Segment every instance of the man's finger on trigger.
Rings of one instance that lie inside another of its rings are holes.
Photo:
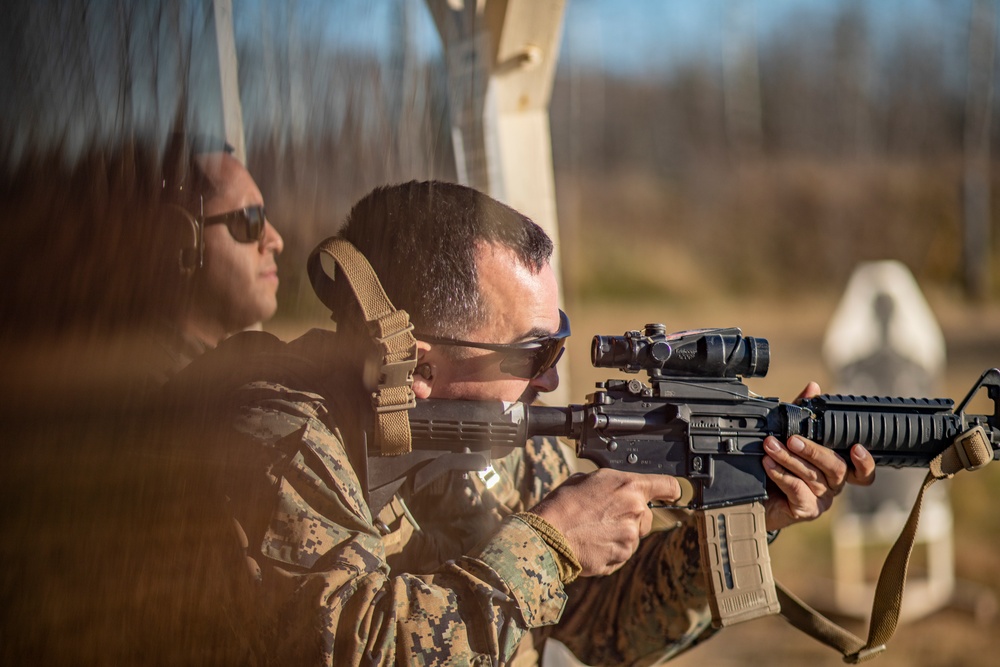
[[[647,501],[657,500],[664,501],[673,501],[678,500],[681,496],[681,488],[677,479],[671,475],[652,474],[643,476],[647,483]]]

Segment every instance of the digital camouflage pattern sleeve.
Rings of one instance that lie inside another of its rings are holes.
[[[714,635],[707,599],[707,581],[701,568],[697,529],[689,517],[675,527],[653,533],[642,540],[638,550],[621,569],[606,577],[581,578],[568,587],[569,602],[559,625],[540,631],[559,640],[588,665],[649,665],[663,663]]]
[[[538,638],[553,637],[563,642],[586,665],[616,665],[655,664],[679,655],[714,634],[707,599],[707,583],[701,566],[697,527],[689,515],[680,514],[677,522],[668,529],[655,532],[643,540],[636,554],[618,571],[609,576],[580,578],[566,588],[570,599],[559,623],[535,632]],[[500,497],[514,512],[529,508],[569,476],[570,472],[561,448],[554,441],[537,438],[524,449],[494,464],[503,477],[511,479],[513,493],[501,493]]]
[[[309,664],[485,664],[534,662],[531,642],[521,642],[530,629],[536,642],[550,636],[561,640],[586,664],[647,664],[676,655],[709,635],[710,620],[699,562],[696,528],[691,523],[649,536],[623,569],[607,577],[580,579],[564,591],[552,553],[534,530],[511,514],[530,508],[572,473],[557,443],[538,438],[493,465],[498,481],[487,491],[487,476],[470,475],[473,497],[438,496],[421,508],[421,498],[409,499],[416,514],[428,511],[441,525],[424,526],[426,532],[447,530],[465,537],[435,545],[437,551],[431,559],[379,532],[366,505],[339,430],[333,427],[322,397],[264,381],[247,385],[236,394],[235,437],[227,463],[227,492],[234,515],[245,530],[256,581],[252,625],[267,662]]]
[[[504,518],[489,538],[470,551],[426,574],[392,573],[388,567],[380,532],[376,529],[338,430],[329,428],[329,415],[320,396],[260,381],[236,392],[235,436],[228,447],[225,488],[233,514],[246,533],[252,575],[257,578],[254,618],[265,661],[280,664],[504,664],[529,630],[558,622],[566,599],[553,556],[538,535],[525,523],[513,517]]]

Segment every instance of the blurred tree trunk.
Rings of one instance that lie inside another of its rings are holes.
[[[963,180],[964,224],[963,246],[964,250],[964,284],[967,295],[977,299],[984,299],[989,296],[991,281],[990,257],[991,253],[990,186],[990,134],[996,29],[994,0],[977,0],[972,9],[969,35],[967,92],[964,134],[964,176]]]
[[[758,156],[762,143],[762,114],[755,0],[742,0],[728,4],[726,37],[724,41],[723,66],[725,128],[730,154],[738,161]]]
[[[833,64],[836,79],[833,91],[836,96],[836,118],[830,118],[831,123],[836,129],[828,139],[833,141],[831,152],[849,158],[867,157],[871,154],[874,142],[871,100],[871,77],[874,69],[872,59],[868,22],[861,4],[856,2],[847,6],[844,12],[838,19],[834,28],[835,60]]]

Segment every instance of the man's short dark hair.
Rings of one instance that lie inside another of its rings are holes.
[[[162,188],[164,201],[180,206],[193,215],[201,215],[201,203],[215,194],[215,188],[196,159],[200,156],[213,153],[233,154],[234,148],[222,138],[214,135],[193,134],[177,131],[170,134],[164,149],[161,170],[163,184]]]
[[[356,203],[339,234],[352,243],[368,258],[393,304],[407,311],[416,329],[422,333],[457,336],[484,322],[487,314],[481,301],[477,275],[477,248],[484,243],[495,243],[511,249],[524,266],[537,273],[548,262],[553,250],[552,241],[540,227],[526,216],[474,189],[451,183],[435,181],[412,182],[379,187]],[[352,295],[338,286],[334,316],[339,325],[356,317],[358,311]]]

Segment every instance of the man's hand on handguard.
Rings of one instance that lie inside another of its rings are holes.
[[[849,483],[867,486],[874,481],[875,463],[865,448],[858,443],[849,450],[853,469],[834,451],[799,436],[792,436],[785,444],[773,437],[768,437],[764,443],[765,455],[763,462],[766,473],[784,494],[771,494],[766,503],[766,526],[769,531],[777,530],[798,522],[815,519],[830,507],[835,496]],[[811,381],[800,395],[799,399],[810,398],[820,393],[819,385]]]
[[[627,473],[610,469],[603,469],[587,474],[576,474],[546,496],[531,511],[546,520],[563,534],[581,565],[581,576],[607,575],[618,569],[634,554],[642,537],[650,532],[652,524],[652,512],[648,506],[652,501],[675,502],[681,497],[681,487],[676,478],[667,475]]]

